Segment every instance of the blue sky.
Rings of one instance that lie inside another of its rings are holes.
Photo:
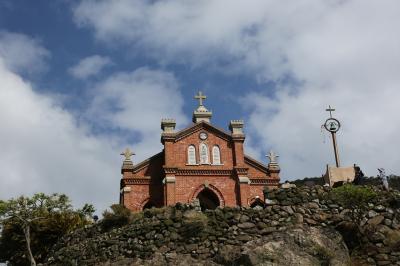
[[[342,122],[343,127],[338,135],[339,149],[343,165],[359,164],[368,175],[376,175],[376,167],[385,167],[388,173],[398,173],[400,163],[397,153],[400,118],[399,113],[400,53],[399,17],[396,12],[400,7],[398,1],[331,0],[327,1],[185,1],[175,0],[157,1],[123,0],[109,1],[75,0],[38,1],[2,0],[0,4],[0,141],[0,197],[5,198],[39,191],[68,193],[76,203],[93,202],[101,210],[118,199],[120,151],[127,146],[136,151],[135,162],[140,161],[160,150],[160,119],[167,117],[176,118],[179,128],[189,125],[196,102],[192,97],[200,89],[208,96],[205,104],[213,113],[212,123],[226,130],[230,119],[245,119],[246,153],[266,162],[264,155],[272,148],[279,154],[283,180],[322,175],[327,164],[334,163],[329,135],[321,132],[321,125],[328,115],[324,110],[330,104],[338,110],[334,113]]]

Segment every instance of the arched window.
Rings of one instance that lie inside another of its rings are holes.
[[[191,144],[188,148],[188,164],[191,165],[195,165],[196,163],[196,154],[195,147],[192,145]]]
[[[199,149],[200,147],[200,164],[209,164],[209,154],[207,145],[203,143],[201,143]]]
[[[212,150],[212,152],[213,164],[217,165],[221,164],[220,150],[218,146],[214,146]]]

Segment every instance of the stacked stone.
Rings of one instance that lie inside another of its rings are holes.
[[[400,265],[400,210],[398,206],[393,207],[389,206],[389,196],[395,194],[399,195],[398,191],[392,191],[392,194],[386,194],[376,188],[380,196],[378,201],[368,203],[368,210],[365,214],[361,224],[364,233],[361,240],[364,246],[364,248],[355,252],[353,257],[357,257],[365,265]],[[273,204],[290,207],[295,213],[299,221],[303,220],[305,224],[313,226],[331,226],[338,227],[342,222],[350,221],[350,217],[346,214],[350,211],[340,206],[329,197],[330,187],[323,187],[318,185],[311,187],[293,187],[285,189],[279,189],[272,191],[265,191]]]
[[[230,261],[224,254],[236,250],[238,260],[242,259],[245,250],[256,250],[256,243],[274,243],[278,240],[293,236],[293,243],[301,250],[310,247],[309,240],[300,240],[307,238],[307,234],[315,228],[329,231],[333,239],[341,238],[338,232],[332,229],[350,220],[347,210],[335,203],[329,196],[330,188],[319,186],[312,187],[295,187],[266,191],[271,204],[261,211],[248,208],[227,208],[201,213],[193,206],[185,204],[178,204],[174,207],[146,210],[138,216],[134,222],[126,226],[103,233],[99,225],[80,230],[62,239],[48,259],[48,264],[60,264],[97,265],[101,262],[115,262],[130,259],[129,263],[140,265],[154,257],[161,256],[162,260],[173,265],[180,260],[187,262],[183,257],[201,261],[226,264],[238,263],[238,261]],[[400,265],[400,210],[389,206],[387,197],[383,196],[376,202],[371,203],[362,224],[364,229],[362,240],[365,248],[354,253],[353,259],[357,259],[366,265]],[[334,248],[341,245],[337,243],[327,248],[310,248],[322,259],[333,259],[335,253],[341,253]],[[295,250],[296,246],[288,247]]]

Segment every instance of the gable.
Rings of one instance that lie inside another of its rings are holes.
[[[203,122],[198,123],[184,129],[176,133],[175,134],[175,142],[201,131],[206,131],[227,141],[231,141],[232,139],[231,135],[223,130],[216,127],[208,123],[203,121]]]
[[[168,135],[170,141],[167,147],[167,153],[173,163],[175,167],[193,167],[204,168],[206,167],[215,169],[220,168],[233,167],[233,161],[232,138],[229,134],[224,131],[213,126],[206,122],[202,122],[193,125],[174,134]]]

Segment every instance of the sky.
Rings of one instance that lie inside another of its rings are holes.
[[[325,110],[331,104],[336,110],[333,114],[343,125],[337,135],[342,166],[359,165],[366,174],[373,177],[382,166],[388,174],[399,174],[400,90],[400,2],[396,0],[367,1],[363,0],[283,0],[221,1],[174,0],[154,1],[134,0],[35,0],[0,0],[0,199],[39,192],[66,193],[77,207],[88,201],[101,211],[118,200],[122,149],[129,146],[136,154],[132,160],[137,163],[160,151],[160,122],[162,118],[176,118],[178,130],[190,125],[192,113],[198,104],[192,97],[201,89],[207,96],[205,106],[213,112],[212,124],[227,131],[230,119],[244,119],[246,137],[245,152],[263,162],[268,162],[264,155],[271,149],[279,154],[282,181],[322,175],[328,164],[335,165],[330,135],[320,128],[329,115]]]

